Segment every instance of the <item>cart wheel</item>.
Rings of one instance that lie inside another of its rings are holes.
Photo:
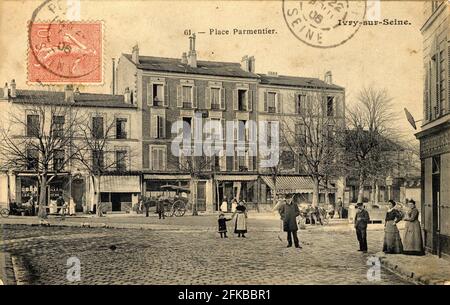
[[[4,208],[0,210],[0,213],[1,217],[7,218],[8,216],[9,218],[10,210],[6,208]]]
[[[173,205],[174,214],[176,217],[180,217],[184,216],[184,215],[186,211],[186,207],[184,202],[180,201],[176,201]]]

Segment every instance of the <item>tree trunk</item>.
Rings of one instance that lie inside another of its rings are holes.
[[[47,217],[46,207],[47,199],[47,175],[45,174],[41,176],[39,188],[40,190],[39,202],[38,207],[38,217],[42,219],[48,218]]]
[[[364,179],[362,175],[360,175],[359,180],[359,185],[358,194],[357,203],[363,203],[364,187]]]
[[[317,207],[319,204],[319,179],[317,177],[313,177],[313,192],[312,205],[313,207]]]
[[[102,217],[103,215],[101,199],[100,192],[100,177],[97,177],[93,175],[92,178],[93,187],[94,191],[93,204],[96,204],[96,216],[98,217]]]
[[[379,203],[379,187],[378,182],[375,182],[375,196],[374,200],[375,199],[374,203],[377,204]]]

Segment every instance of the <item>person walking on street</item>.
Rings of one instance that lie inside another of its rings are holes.
[[[336,213],[339,219],[342,219],[343,203],[340,197],[339,197],[337,202],[336,205]]]
[[[424,251],[423,242],[420,223],[418,219],[419,215],[419,212],[413,199],[410,199],[408,202],[409,209],[406,214],[403,220],[405,221],[405,228],[403,248],[403,254],[410,255],[425,255]]]
[[[400,212],[396,208],[395,210],[396,202],[392,199],[388,201],[389,208],[386,214],[385,221],[385,226],[384,230],[385,232],[383,246],[383,252],[391,254],[401,254],[403,251],[403,247],[399,231],[396,224],[402,220],[402,216]]]
[[[292,247],[292,238],[296,248],[301,248],[298,238],[297,234],[298,228],[296,218],[300,215],[300,211],[296,203],[295,204],[291,198],[291,200],[287,200],[285,204],[281,207],[279,211],[280,215],[283,220],[283,228],[286,233],[287,231],[287,239],[288,243],[287,247]]]
[[[144,206],[146,214],[146,217],[149,217],[149,215],[150,201],[148,198],[144,199]]]
[[[228,203],[227,198],[228,197],[224,196],[222,202],[220,206],[220,211],[224,213],[226,213],[228,209]]]
[[[158,213],[159,219],[165,219],[165,212],[164,201],[162,197],[159,197],[156,206],[156,212]]]
[[[367,253],[368,248],[367,243],[367,227],[369,220],[370,222],[370,217],[368,212],[364,207],[362,202],[358,203],[357,204],[357,209],[358,209],[355,216],[355,221],[354,226],[356,230],[356,233],[359,244],[359,250],[357,251],[362,251],[363,253]]]
[[[231,220],[231,218],[225,218],[224,214],[222,213],[219,214],[218,225],[218,231],[220,235],[221,238],[228,238],[227,235],[227,229],[226,222]]]

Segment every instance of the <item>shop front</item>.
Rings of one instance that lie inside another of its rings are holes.
[[[26,203],[32,197],[36,203],[39,197],[40,193],[38,178],[35,174],[21,173],[16,174],[16,203]],[[67,174],[62,174],[51,179],[47,187],[47,204],[55,202],[58,197],[62,195],[66,203],[70,198],[70,176]]]
[[[228,211],[231,211],[231,202],[234,198],[239,201],[241,200],[245,201],[247,208],[252,209],[256,209],[258,201],[257,186],[257,175],[233,175],[217,175],[214,179],[215,183],[214,196],[215,200],[214,201],[213,211],[218,211],[221,204],[226,197],[228,204]]]
[[[137,205],[141,191],[140,182],[140,177],[137,175],[112,175],[108,176],[100,176],[100,198],[102,205],[103,211],[108,212],[130,212],[133,207]]]

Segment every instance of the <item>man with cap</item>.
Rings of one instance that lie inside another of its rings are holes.
[[[367,245],[367,225],[370,220],[370,217],[368,211],[364,209],[363,203],[359,202],[358,204],[357,202],[357,211],[355,217],[354,224],[355,230],[356,228],[356,233],[359,244],[360,249],[357,251],[363,251],[361,252],[367,253],[368,248]]]

